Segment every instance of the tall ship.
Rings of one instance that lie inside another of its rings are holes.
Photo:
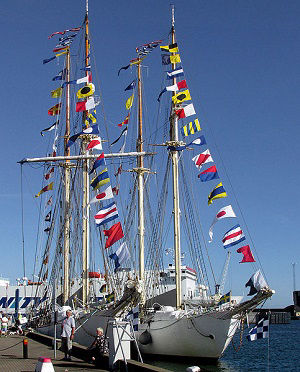
[[[234,208],[213,159],[201,120],[196,113],[176,38],[174,6],[171,15],[171,29],[166,38],[141,43],[118,70],[118,75],[128,76],[128,81],[124,87],[124,109],[120,110],[120,122],[112,123],[105,114],[99,82],[93,79],[98,75],[92,55],[88,6],[87,0],[84,20],[81,25],[52,33],[48,39],[55,42],[52,56],[44,60],[45,68],[51,69],[53,85],[51,96],[56,101],[47,113],[53,121],[49,127],[40,130],[42,135],[52,138],[52,153],[44,157],[26,158],[21,161],[22,165],[37,163],[44,165],[42,189],[35,195],[41,201],[42,223],[39,245],[44,247],[37,282],[42,283],[37,291],[43,302],[33,308],[30,315],[31,324],[41,333],[53,334],[53,311],[71,307],[76,317],[75,341],[87,346],[93,341],[96,328],[100,326],[106,329],[109,319],[126,319],[133,314],[133,326],[140,350],[143,354],[217,359],[221,357],[236,331],[246,321],[247,313],[273,295],[262,274],[262,270],[256,261]],[[224,290],[229,261],[242,258],[243,266],[252,264],[254,273],[249,282],[251,298],[244,301],[242,297]],[[157,95],[149,98],[157,101],[157,114],[146,112],[144,68],[154,57],[162,60],[162,83],[157,89]],[[209,231],[204,231],[203,219],[208,208],[216,210]],[[224,267],[218,280],[213,255],[224,255]],[[221,239],[214,237],[214,231],[223,227],[225,223],[232,223]],[[205,194],[209,190],[206,206],[198,197],[199,193]],[[220,246],[223,251],[212,251],[211,246]],[[117,135],[111,139],[112,128]]]

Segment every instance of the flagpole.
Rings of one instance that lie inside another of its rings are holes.
[[[170,151],[172,160],[172,169],[173,191],[173,207],[174,221],[173,219],[174,227],[174,240],[175,262],[175,272],[176,294],[176,307],[177,309],[181,307],[181,258],[180,235],[180,218],[179,195],[178,166],[179,156],[178,151]],[[170,140],[174,145],[178,144],[178,119],[176,115],[174,115],[176,105],[172,103],[172,108],[170,124]],[[175,12],[174,5],[172,5],[172,26],[171,30],[172,40],[172,44],[176,43],[175,36]],[[172,63],[172,70],[176,69],[176,63]],[[173,79],[173,85],[177,84],[175,76]],[[173,96],[178,92],[174,91]]]

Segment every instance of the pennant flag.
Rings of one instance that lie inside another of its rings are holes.
[[[229,291],[229,292],[223,295],[220,299],[217,305],[219,305],[219,306],[223,304],[228,303],[231,301],[231,291]]]
[[[161,51],[170,52],[170,53],[174,53],[178,52],[178,48],[177,43],[175,43],[165,46],[160,46]]]
[[[174,104],[178,104],[185,101],[190,100],[191,100],[191,98],[189,90],[186,90],[181,92],[177,94],[175,94],[172,98],[172,100]]]
[[[126,128],[128,127],[124,128],[120,135],[116,140],[111,143],[111,145],[112,145],[118,142],[122,136],[127,134],[128,128]]]
[[[188,144],[185,146],[187,147],[192,145],[201,146],[207,143],[206,142],[206,141],[204,136],[202,135],[198,137]]]
[[[52,211],[51,211],[46,215],[45,220],[45,222],[50,222],[51,220]]]
[[[248,341],[254,341],[258,339],[267,338],[269,337],[269,319],[265,317],[263,317],[263,318],[259,320],[257,324],[252,328],[250,330],[248,335],[247,336]]]
[[[89,174],[92,174],[95,170],[96,169],[100,166],[103,165],[105,165],[104,153],[102,152],[100,156],[96,159],[91,170],[90,170]]]
[[[80,100],[80,98],[85,98],[90,96],[94,94],[95,90],[95,88],[94,84],[90,83],[88,84],[82,88],[77,92],[77,96]]]
[[[76,105],[76,112],[78,112],[87,111],[95,108],[95,104],[94,97],[88,97],[87,101],[77,102]]]
[[[48,111],[48,115],[51,116],[55,116],[60,114],[61,107],[61,103],[59,103],[49,109]]]
[[[248,296],[251,296],[257,293],[262,289],[264,288],[268,288],[268,286],[260,270],[259,270],[255,273],[254,273],[246,284],[245,287],[250,287],[250,292],[249,290]]]
[[[44,176],[45,179],[47,180],[51,178],[52,174],[54,171],[54,167],[52,167]]]
[[[100,189],[99,188],[104,185],[110,182],[110,179],[108,175],[107,168],[106,168],[102,171],[101,171],[99,175],[92,179],[91,184],[91,188],[92,186],[94,190]]]
[[[35,195],[35,197],[38,197],[45,192],[51,190],[53,190],[53,182],[50,183],[50,184],[46,186],[42,189],[40,190],[38,194]]]
[[[44,136],[43,132],[47,132],[51,131],[55,129],[59,123],[59,120],[56,121],[56,122],[49,127],[44,129],[40,132],[41,136]]]
[[[157,100],[160,101],[160,98],[163,93],[167,91],[177,91],[181,89],[187,88],[186,80],[183,80],[171,86],[169,86],[163,89],[161,93],[159,95]]]
[[[108,186],[104,191],[98,194],[92,199],[90,200],[89,204],[92,204],[101,201],[111,199],[114,197],[113,194],[113,192],[111,186]]]
[[[217,166],[212,166],[207,169],[199,174],[198,177],[199,179],[200,177],[201,182],[204,182],[209,181],[215,179],[219,179],[218,173],[216,167]]]
[[[104,234],[107,238],[105,246],[105,248],[107,248],[111,246],[116,242],[122,238],[124,237],[123,231],[122,229],[121,222],[117,222],[119,223],[114,224],[111,228],[107,230],[103,230]]]
[[[63,35],[67,32],[76,32],[80,31],[81,27],[77,27],[69,29],[68,29],[61,32],[55,32],[49,36],[48,35],[48,39],[52,38],[55,35]]]
[[[183,136],[188,136],[190,134],[194,134],[199,131],[201,131],[200,123],[199,122],[198,118],[195,119],[195,120],[186,125],[181,128],[181,132]]]
[[[130,66],[130,64],[126,65],[128,66],[124,66],[120,68],[118,72],[118,77],[119,75],[122,69],[123,70],[127,70]]]
[[[52,57],[48,59],[44,59],[43,61],[43,65],[44,64],[48,63],[52,61],[57,57],[55,56]]]
[[[47,200],[46,206],[51,206],[53,201],[53,197],[51,196],[48,201]]]
[[[116,173],[115,176],[116,177],[118,177],[122,172],[122,163],[118,168]]]
[[[114,260],[115,267],[115,271],[114,269],[115,273],[117,270],[123,263],[124,262],[129,259],[130,255],[127,247],[126,242],[123,242],[116,252],[108,256]]]
[[[91,125],[91,126],[76,134],[70,137],[68,143],[67,142],[67,147],[69,147],[74,144],[78,137],[83,134],[91,134],[89,135],[95,134],[95,135],[99,134],[99,129],[97,124],[93,125]]]
[[[131,94],[133,95],[129,97],[126,102],[126,109],[129,110],[132,106],[134,99],[134,94]]]
[[[243,258],[241,262],[239,263],[252,262],[257,262],[254,259],[254,258],[249,245],[245,245],[247,246],[239,247],[241,248],[237,249],[237,253],[241,253],[243,254]]]
[[[167,71],[167,78],[170,79],[176,78],[180,76],[183,76],[184,74],[183,68],[177,68],[177,69],[169,71],[168,73]]]
[[[176,110],[175,109],[175,114],[177,115],[179,119],[188,117],[196,114],[193,104],[189,104],[184,107],[180,109]]]
[[[134,89],[136,84],[136,80],[133,80],[125,89],[125,91],[129,90],[133,90]]]
[[[48,227],[44,229],[44,232],[49,233],[50,231],[50,227]]]
[[[231,217],[233,218],[236,217],[236,216],[231,205],[229,205],[220,209],[216,215],[212,223],[211,224],[209,231],[210,241],[208,242],[212,242],[213,234],[213,227],[217,221],[218,221],[224,218]]]
[[[101,150],[102,150],[102,146],[101,139],[100,137],[95,137],[97,138],[93,138],[89,143],[86,149],[86,151],[94,149]]]
[[[139,305],[138,305],[135,307],[130,311],[128,313],[126,317],[126,319],[131,321],[133,328],[134,331],[138,331],[139,319]]]
[[[53,50],[54,53],[56,53],[60,51],[67,50],[69,47],[68,43],[67,45],[57,45]]]
[[[62,88],[60,87],[56,89],[51,91],[51,97],[54,98],[58,98],[62,96]]]
[[[63,80],[65,80],[66,70],[67,69],[63,69],[63,70],[59,72],[56,76],[52,78],[52,81]]]
[[[221,198],[227,197],[227,195],[225,189],[224,190],[223,186],[221,181],[213,190],[209,195],[208,198],[208,205],[212,204],[213,200]]]
[[[117,208],[115,202],[112,202],[105,207],[103,208],[94,216],[96,224],[100,226],[113,220],[117,218],[118,218],[118,213]]]
[[[87,113],[85,121],[85,124],[88,125],[93,123],[94,125],[97,121],[96,110],[93,110],[93,113]]]
[[[172,63],[174,64],[182,62],[181,61],[180,56],[179,54],[171,55],[163,54],[161,55],[162,59],[162,63],[163,65],[167,65]]]
[[[245,240],[245,237],[241,228],[239,224],[236,225],[225,233],[222,240],[224,248],[228,248],[235,245],[240,243],[241,241]]]
[[[130,115],[130,113],[128,113],[128,114],[122,123],[118,124],[118,127],[122,127],[123,125],[127,125],[129,121]]]
[[[73,38],[74,38],[78,35],[76,34],[72,34],[64,37],[60,37],[59,40],[59,42],[64,42],[69,40],[73,40]]]
[[[207,150],[201,153],[193,158],[192,159],[192,160],[197,168],[201,169],[202,165],[206,164],[210,162],[213,162],[213,158],[211,157],[209,149],[207,149]]]

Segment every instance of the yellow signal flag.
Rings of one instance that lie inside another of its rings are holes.
[[[126,102],[126,109],[128,110],[132,107],[134,99],[134,94],[131,94],[133,95],[129,97]]]
[[[170,55],[170,62],[173,63],[180,63],[181,61],[181,59],[179,54],[174,54],[176,55]]]
[[[46,186],[38,192],[39,193],[35,195],[36,199],[38,197],[45,192],[51,190],[53,190],[53,186],[54,182],[51,182],[50,184]]]
[[[181,92],[180,92],[172,97],[172,100],[174,104],[178,104],[185,101],[190,100],[191,100],[191,98],[189,90],[185,90]]]
[[[78,90],[77,95],[78,99],[88,97],[94,94],[95,90],[95,88],[94,84],[90,83],[88,84],[82,88]]]
[[[58,98],[62,96],[62,87],[60,87],[56,89],[51,91],[51,97],[54,98]]]
[[[175,44],[172,44],[164,46],[160,46],[160,49],[163,51],[174,53],[178,52],[178,48],[177,43],[173,43]]]

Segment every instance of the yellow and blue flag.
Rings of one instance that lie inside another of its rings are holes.
[[[183,136],[188,136],[190,134],[194,134],[199,131],[201,131],[200,123],[199,122],[198,118],[197,118],[193,121],[192,121],[186,125],[181,128],[181,132]]]
[[[95,190],[99,189],[101,186],[105,185],[105,184],[110,182],[110,178],[109,177],[107,168],[104,169],[104,170],[100,172],[100,174],[93,179],[91,183],[91,185],[93,188]]]
[[[229,292],[223,295],[220,299],[218,303],[218,305],[221,305],[227,303],[231,301],[231,291],[229,291]]]
[[[221,181],[212,191],[209,195],[208,198],[208,205],[210,205],[213,201],[213,200],[226,197],[227,195],[225,189],[224,190],[223,186]]]

